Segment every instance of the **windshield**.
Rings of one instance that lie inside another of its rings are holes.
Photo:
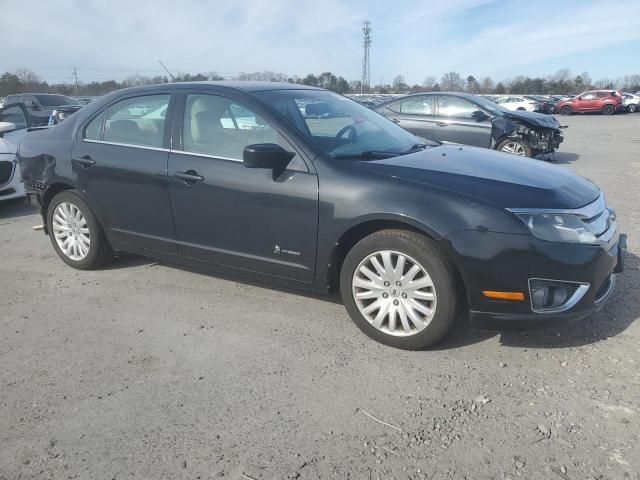
[[[312,141],[325,153],[335,158],[391,156],[408,153],[427,146],[424,139],[418,138],[377,113],[358,103],[335,93],[321,90],[292,90],[257,91],[255,95],[286,118],[290,123]],[[438,145],[431,142],[430,145]]]
[[[62,106],[79,106],[81,105],[77,99],[70,97],[62,95],[36,95],[37,100],[43,107]]]
[[[483,108],[487,110],[491,113],[498,116],[502,116],[504,112],[508,112],[508,110],[501,106],[483,97],[478,96],[474,96],[473,101]]]

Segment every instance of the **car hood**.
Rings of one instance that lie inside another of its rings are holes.
[[[600,193],[599,188],[588,180],[575,174],[567,168],[551,165],[545,162],[480,148],[463,146],[447,146],[443,145],[412,154],[381,160],[363,162],[364,167],[375,173],[401,180],[415,182],[455,192],[462,195],[487,202],[502,208],[520,208],[573,209],[582,207],[596,200]]]
[[[16,149],[14,145],[11,144],[2,138],[0,138],[0,155],[12,154],[16,154]]]
[[[557,130],[560,130],[560,125],[558,121],[554,116],[540,113],[523,111],[513,111],[509,112],[505,112],[504,117],[514,120],[521,121],[529,124],[535,126]]]

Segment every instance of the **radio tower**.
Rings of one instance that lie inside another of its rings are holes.
[[[363,52],[362,69],[361,90],[363,94],[366,89],[367,93],[370,89],[370,56],[371,34],[371,30],[370,21],[365,20],[363,24],[362,33],[363,31],[363,45],[364,49]]]

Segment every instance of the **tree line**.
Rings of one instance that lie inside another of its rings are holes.
[[[568,68],[560,69],[554,74],[543,77],[534,77],[520,76],[496,82],[490,77],[477,79],[474,75],[463,76],[456,72],[449,72],[443,75],[439,81],[433,76],[427,77],[422,84],[408,85],[403,75],[397,75],[390,84],[381,84],[366,88],[362,88],[360,81],[349,81],[330,72],[324,72],[320,74],[309,74],[305,77],[293,76],[278,72],[269,71],[242,73],[226,78],[214,72],[192,74],[186,73],[179,73],[172,79],[166,76],[148,76],[136,74],[121,81],[114,80],[71,83],[49,83],[41,79],[35,72],[24,68],[11,72],[5,72],[0,78],[0,97],[12,94],[27,92],[56,93],[74,96],[100,96],[112,91],[133,86],[167,83],[171,81],[181,82],[211,80],[231,80],[284,82],[321,87],[341,94],[356,93],[398,93],[402,94],[438,91],[455,91],[485,94],[577,94],[588,89],[617,89],[633,92],[640,91],[640,74],[629,75],[616,79],[605,79],[593,80],[587,71],[574,76]]]

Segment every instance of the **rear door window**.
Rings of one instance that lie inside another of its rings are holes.
[[[431,97],[417,96],[419,97],[412,97],[402,100],[401,105],[401,113],[407,114],[424,115],[433,115],[432,102]]]
[[[163,146],[166,110],[171,96],[167,94],[157,94],[124,99],[112,105],[107,110],[104,125],[103,141],[136,146],[144,146],[158,148]],[[94,135],[97,127],[90,130]],[[91,123],[88,127],[94,127]]]

